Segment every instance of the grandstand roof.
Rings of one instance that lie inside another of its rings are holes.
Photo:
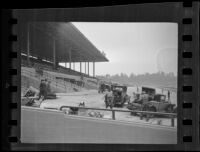
[[[53,42],[55,39],[56,59],[59,62],[69,62],[70,60],[70,51],[71,53],[71,62],[104,62],[109,60],[89,41],[72,23],[68,22],[29,22],[28,24],[24,23],[20,29],[24,31],[21,37],[20,44],[21,42],[22,47],[21,49],[22,53],[26,53],[27,49],[27,38],[25,29],[27,29],[27,25],[29,24],[29,34],[30,40],[29,38],[30,46],[30,55],[38,57],[42,57],[48,59],[52,61],[53,59]]]

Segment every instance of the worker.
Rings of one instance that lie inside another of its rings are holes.
[[[168,89],[168,101],[170,101],[170,91]]]
[[[111,110],[113,106],[113,92],[112,91],[108,92],[106,88],[105,98],[106,104],[106,108],[109,107],[110,107]]]
[[[50,85],[48,83],[50,82],[45,78],[45,83],[44,96],[45,98],[43,99],[47,99],[47,97],[48,91],[52,90],[50,89]],[[49,85],[49,89],[48,86],[48,84]]]
[[[133,92],[133,96],[131,96],[130,100],[133,101],[136,99],[136,94],[137,93]]]
[[[139,89],[137,85],[137,92],[139,92]]]
[[[39,87],[40,90],[39,95],[39,99],[37,100],[40,100],[41,96],[43,96],[43,100],[47,99],[46,98],[46,85],[45,80],[42,79]]]
[[[133,98],[136,98],[136,94],[137,93],[133,92]]]

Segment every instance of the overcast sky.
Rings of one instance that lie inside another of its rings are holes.
[[[174,72],[175,75],[177,75],[178,34],[178,25],[175,23],[105,23],[101,22],[97,23],[89,22],[72,22],[100,51],[104,51],[106,54],[106,56],[109,60],[109,62],[100,62],[96,63],[96,69],[95,71],[96,75],[112,74],[119,74],[122,72],[128,74],[132,73],[137,74],[152,73],[160,71],[169,72]],[[92,66],[90,70],[92,72]]]

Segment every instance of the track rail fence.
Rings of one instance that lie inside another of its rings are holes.
[[[115,112],[126,112],[131,113],[131,112],[143,114],[157,115],[158,117],[158,115],[161,116],[161,115],[164,116],[170,116],[171,120],[171,126],[174,127],[175,125],[175,118],[177,118],[177,114],[173,113],[169,113],[157,112],[144,111],[132,110],[127,110],[117,109],[113,109],[97,108],[88,107],[72,106],[61,106],[59,110],[62,111],[64,107],[65,108],[76,108],[80,109],[95,110],[108,111],[112,112],[112,119],[115,120],[116,120]],[[143,118],[141,117],[140,117],[141,119]]]
[[[54,109],[58,110],[63,111],[63,108],[75,108],[80,109],[93,110],[108,111],[112,112],[112,120],[116,120],[115,112],[126,112],[131,113],[131,112],[143,114],[147,114],[163,116],[170,116],[171,120],[171,127],[175,127],[175,118],[177,118],[177,114],[175,113],[171,113],[155,112],[145,111],[133,110],[129,110],[117,109],[113,109],[99,108],[89,107],[73,106],[68,106],[64,105],[64,106],[59,107],[61,108],[57,108],[43,107],[46,109]],[[21,97],[21,99],[38,99],[38,97]]]

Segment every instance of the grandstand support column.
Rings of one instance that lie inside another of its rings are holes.
[[[95,77],[95,62],[93,62],[93,77]]]
[[[70,70],[71,68],[71,48],[69,48],[69,58],[70,60],[69,65]]]
[[[88,63],[88,77],[89,75],[89,61]]]
[[[53,43],[53,59],[54,69],[56,69],[56,48],[55,44],[56,42],[54,38]]]
[[[80,61],[80,74],[82,71],[82,63]]]
[[[86,73],[86,61],[85,63],[85,75]]]
[[[27,23],[27,61],[29,66],[30,64],[30,57],[29,59],[30,55],[30,32],[29,34],[30,30],[30,25],[31,24]]]

